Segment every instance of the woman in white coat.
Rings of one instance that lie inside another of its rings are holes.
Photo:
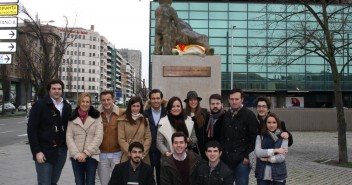
[[[91,96],[87,93],[81,93],[78,99],[78,107],[74,110],[73,115],[69,121],[66,136],[66,140],[69,152],[76,183],[78,185],[94,185],[95,181],[96,171],[98,163],[100,150],[99,151],[99,147],[102,141],[103,137],[103,126],[101,118],[99,112],[91,106]]]
[[[157,134],[157,147],[162,154],[166,156],[170,156],[173,152],[171,137],[173,133],[177,131],[181,131],[185,133],[188,138],[188,147],[195,143],[197,143],[197,139],[194,128],[194,123],[190,117],[183,114],[183,106],[180,98],[176,97],[172,97],[168,102],[166,109],[168,114],[164,117],[159,120],[159,126]]]

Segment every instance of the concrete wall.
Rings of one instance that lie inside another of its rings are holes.
[[[287,129],[290,131],[337,131],[337,114],[336,109],[324,108],[318,109],[320,108],[312,109],[305,108],[303,109],[280,109],[272,109],[271,112],[276,113],[281,120],[285,121]],[[347,125],[347,130],[352,131],[352,109],[346,109],[344,113],[345,113],[345,118]]]
[[[201,107],[208,107],[208,99],[211,94],[216,93],[221,94],[221,60],[220,56],[207,56],[203,57],[197,56],[187,56],[165,55],[152,55],[152,89],[156,88],[161,90],[163,93],[165,98],[168,99],[174,96],[178,96],[183,101],[186,97],[188,91],[193,90],[197,92],[199,96],[203,98],[201,102]],[[163,66],[206,66],[211,68],[211,77],[187,77],[183,76],[175,77],[163,77]]]

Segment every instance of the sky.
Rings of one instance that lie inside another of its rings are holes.
[[[38,17],[42,23],[52,20],[56,22],[48,24],[60,27],[65,27],[65,20],[63,16],[68,17],[68,27],[78,27],[86,29],[90,29],[92,24],[95,26],[94,30],[107,38],[110,42],[114,44],[116,49],[125,48],[137,50],[141,50],[142,54],[142,77],[148,82],[149,40],[149,16],[150,0],[102,0],[98,1],[88,0],[19,0],[19,4],[23,4],[33,17],[33,19],[38,12]],[[20,13],[18,17],[24,17]]]

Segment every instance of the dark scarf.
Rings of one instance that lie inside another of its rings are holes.
[[[181,131],[185,133],[188,138],[189,136],[189,135],[185,122],[185,118],[183,114],[181,113],[180,115],[176,116],[175,116],[171,114],[167,114],[167,116],[169,120],[172,127],[177,131]]]
[[[223,113],[224,112],[222,108],[218,113],[212,114],[214,113],[210,113],[210,115],[208,123],[206,130],[207,132],[208,138],[212,138],[214,133],[214,126],[215,122]]]
[[[87,120],[88,115],[88,111],[82,111],[79,107],[78,112],[78,116],[81,120],[84,125],[86,118]]]

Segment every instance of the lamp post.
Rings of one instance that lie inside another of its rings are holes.
[[[232,91],[233,88],[233,49],[234,45],[233,38],[233,32],[236,27],[237,26],[232,25],[231,28],[231,75],[230,79],[231,77],[230,83],[231,83],[230,87]]]

